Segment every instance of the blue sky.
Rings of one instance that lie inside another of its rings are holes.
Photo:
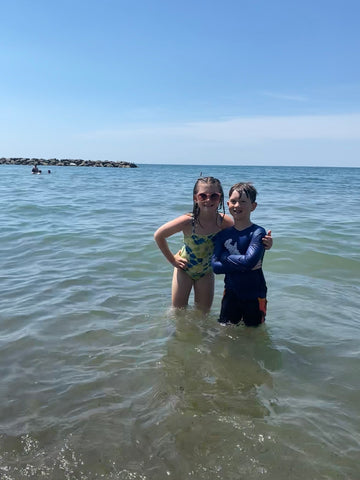
[[[179,2],[167,0],[0,0],[2,24],[0,34],[0,157],[16,157],[101,159],[147,163],[360,166],[360,36],[359,32],[360,2],[356,0],[183,0]]]

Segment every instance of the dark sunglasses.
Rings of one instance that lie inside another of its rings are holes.
[[[198,192],[197,197],[200,201],[205,201],[208,199],[210,199],[212,201],[216,201],[220,199],[221,198],[221,194],[219,193],[206,194],[204,193],[199,193]]]

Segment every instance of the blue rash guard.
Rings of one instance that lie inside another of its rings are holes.
[[[213,270],[215,274],[225,274],[225,290],[235,293],[237,298],[241,300],[248,300],[266,297],[267,288],[262,269],[262,262],[264,254],[264,247],[262,239],[266,234],[265,229],[257,225],[253,224],[249,227],[240,231],[233,227],[228,228],[218,233],[214,238],[215,246],[211,262]]]

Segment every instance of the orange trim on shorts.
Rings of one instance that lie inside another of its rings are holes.
[[[262,313],[262,319],[261,323],[264,323],[265,321],[266,312],[267,308],[267,300],[266,298],[262,298],[258,297],[259,307],[259,309]]]

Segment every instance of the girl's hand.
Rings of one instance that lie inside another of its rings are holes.
[[[262,240],[265,248],[265,250],[270,250],[272,248],[273,244],[273,240],[271,236],[271,230],[269,230],[267,234],[267,235],[264,236]]]
[[[181,270],[186,270],[188,262],[186,259],[180,256],[180,251],[174,255],[174,259],[173,266],[176,268],[183,269]]]

